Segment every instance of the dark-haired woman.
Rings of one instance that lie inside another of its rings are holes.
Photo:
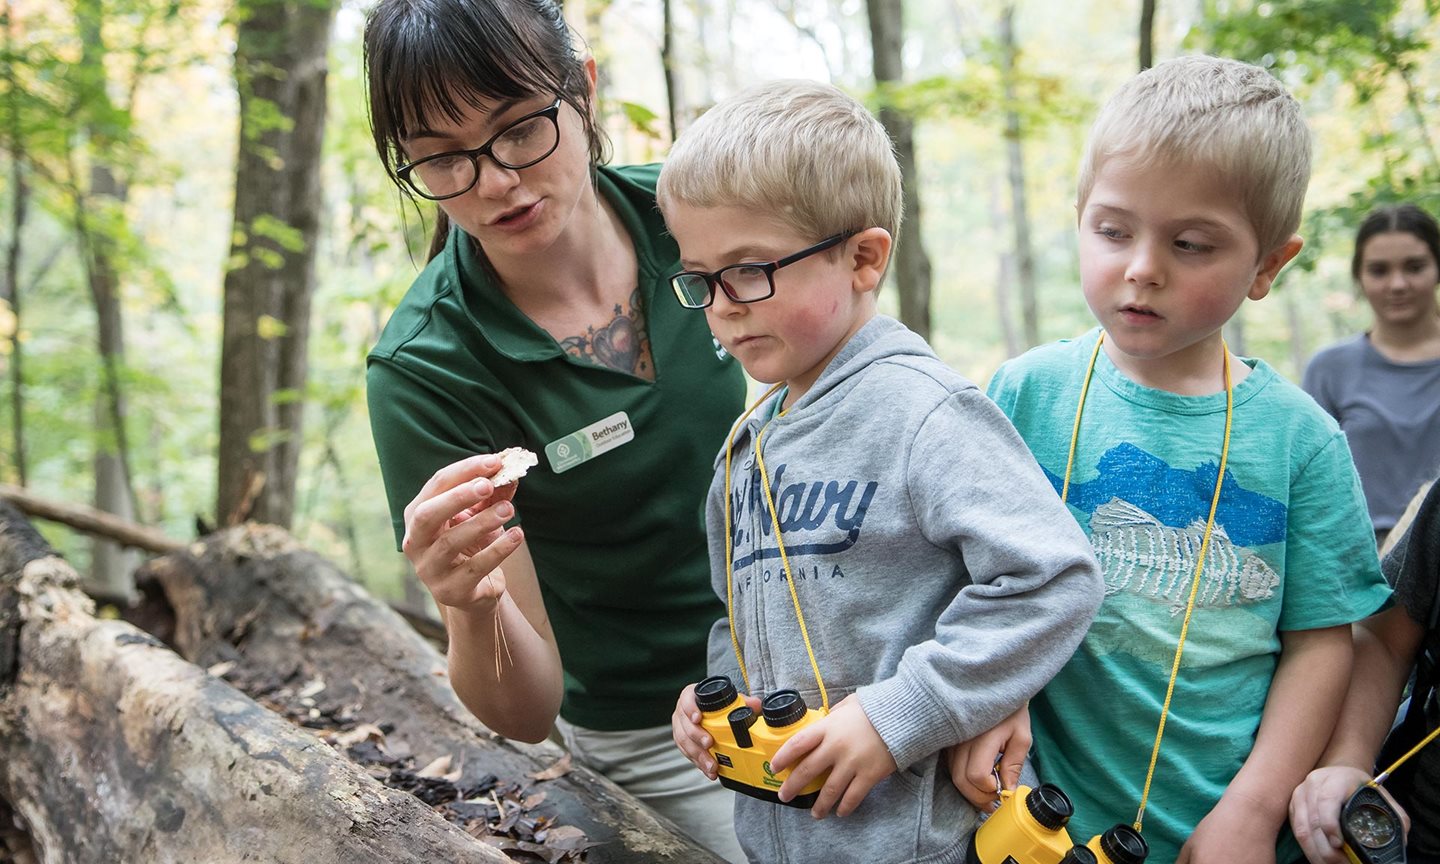
[[[572,751],[720,853],[737,858],[729,792],[699,776],[672,745],[668,723],[676,692],[705,675],[707,630],[723,612],[711,589],[700,509],[723,436],[744,405],[740,368],[713,341],[704,322],[668,298],[665,279],[682,268],[653,201],[658,167],[603,167],[603,142],[592,113],[596,64],[578,53],[557,5],[549,0],[381,0],[369,16],[365,37],[371,123],[380,159],[403,190],[436,201],[441,215],[431,259],[396,309],[368,360],[367,400],[398,543],[441,609],[449,631],[449,668],[455,692],[477,717],[500,735],[538,742],[558,726]],[[495,485],[496,452],[524,446],[540,461],[518,484]]]
[[[1346,433],[1363,485],[1377,539],[1381,543],[1421,484],[1440,473],[1440,293],[1440,228],[1430,214],[1411,204],[1378,209],[1369,214],[1358,229],[1351,271],[1374,314],[1370,331],[1323,349],[1310,362],[1304,374],[1304,389],[1337,420]]]

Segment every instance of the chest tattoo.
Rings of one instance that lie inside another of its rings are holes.
[[[618,303],[614,306],[612,319],[602,327],[586,326],[586,332],[560,340],[559,344],[569,356],[607,368],[653,380],[653,366],[649,341],[645,328],[638,288],[629,298],[628,309]]]

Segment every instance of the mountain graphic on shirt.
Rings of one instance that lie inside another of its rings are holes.
[[[1218,460],[1204,462],[1191,469],[1176,468],[1133,444],[1122,443],[1106,451],[1095,465],[1097,476],[1083,482],[1072,481],[1068,494],[1068,503],[1088,516],[1114,499],[1120,499],[1147,513],[1164,526],[1183,530],[1198,520],[1203,524],[1207,518],[1216,480]],[[1227,469],[1216,514],[1216,525],[1223,527],[1230,542],[1251,549],[1285,541],[1287,534],[1287,508],[1283,502],[1241,487],[1231,470]],[[1045,473],[1058,493],[1064,480],[1047,469]]]

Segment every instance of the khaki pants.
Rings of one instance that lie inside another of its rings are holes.
[[[595,731],[575,726],[557,718],[557,730],[564,746],[581,762],[614,782],[636,798],[672,821],[698,842],[730,861],[742,864],[746,861],[736,838],[733,821],[734,793],[706,777],[684,757],[674,743],[669,726],[614,732]]]

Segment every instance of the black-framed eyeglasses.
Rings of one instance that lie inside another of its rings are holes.
[[[431,155],[399,167],[396,173],[420,195],[431,200],[443,200],[463,194],[473,188],[480,175],[479,158],[486,156],[503,168],[517,170],[537,164],[556,150],[559,142],[558,113],[563,100],[558,97],[548,107],[524,116],[499,131],[480,147]]]
[[[704,309],[713,303],[715,287],[719,286],[730,300],[737,303],[752,303],[772,297],[775,292],[773,276],[775,271],[839,244],[858,232],[852,230],[836,234],[798,252],[772,262],[741,263],[727,266],[710,273],[698,271],[683,271],[672,276],[670,280],[673,291],[682,306],[693,309]]]

